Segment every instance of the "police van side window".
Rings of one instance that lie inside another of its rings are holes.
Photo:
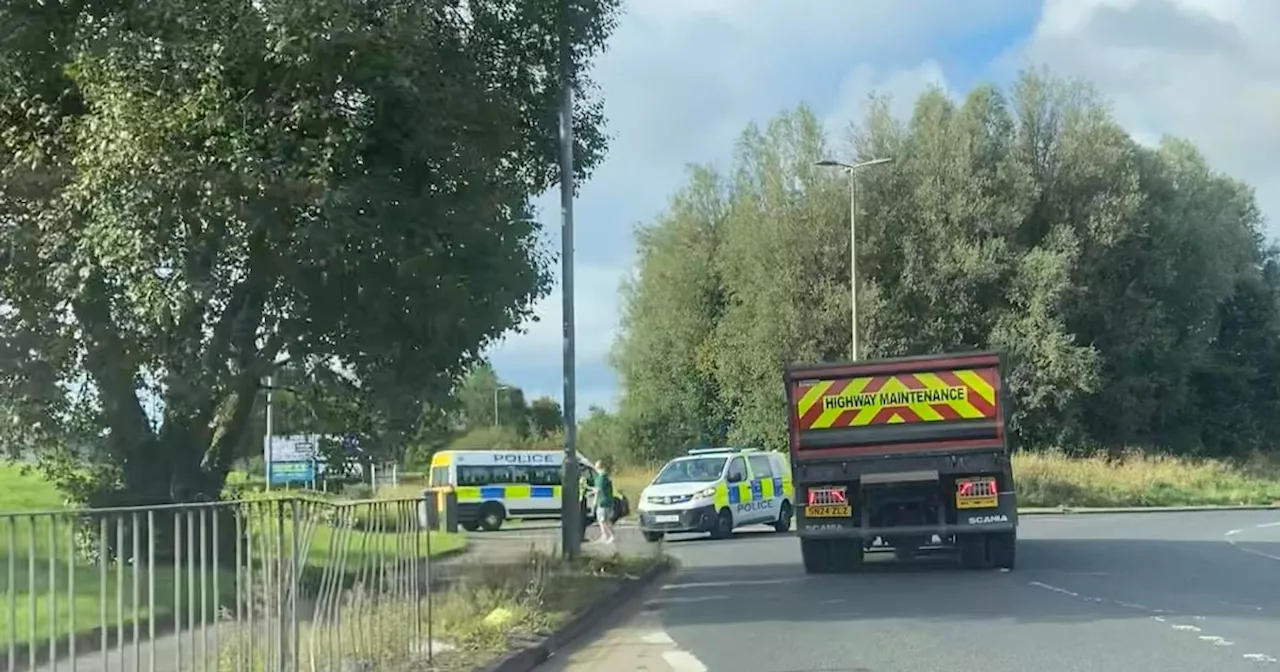
[[[529,481],[530,485],[547,486],[561,485],[562,473],[560,467],[550,466],[539,466],[529,468],[530,474]]]
[[[495,484],[523,484],[543,486],[561,485],[561,471],[559,467],[549,465],[519,466],[495,465],[491,466],[458,466],[458,486],[479,486]]]
[[[730,482],[736,482],[745,481],[747,477],[745,463],[742,457],[736,457],[730,462],[727,473],[727,480]]]
[[[748,458],[752,471],[752,477],[755,479],[768,479],[774,476],[770,462],[766,455],[753,455]]]

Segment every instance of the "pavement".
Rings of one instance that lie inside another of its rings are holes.
[[[949,557],[924,558],[905,563],[874,556],[859,574],[807,576],[801,569],[797,538],[767,531],[739,531],[732,539],[676,538],[663,544],[682,564],[669,581],[600,625],[575,646],[554,656],[539,672],[931,672],[943,669],[979,669],[985,672],[1178,672],[1280,671],[1280,510],[1029,516],[1020,519],[1018,568],[1009,572],[959,570]],[[619,535],[636,534],[624,526]]]

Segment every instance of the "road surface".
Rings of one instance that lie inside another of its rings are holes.
[[[1028,516],[1020,525],[1019,568],[1011,572],[959,570],[940,557],[905,564],[875,559],[860,574],[808,576],[802,572],[796,538],[769,532],[740,532],[727,541],[672,540],[665,545],[683,564],[671,579],[585,641],[540,668],[543,672],[702,672],[930,672],[955,669],[988,672],[1175,672],[1220,672],[1280,670],[1280,511]]]

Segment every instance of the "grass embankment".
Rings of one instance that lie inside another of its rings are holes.
[[[1061,452],[1019,453],[1014,456],[1014,471],[1021,507],[1126,507],[1271,504],[1280,502],[1280,463],[1258,459],[1241,463],[1131,454],[1112,460],[1105,457],[1071,457]],[[655,475],[657,468],[631,468],[620,470],[615,476],[616,486],[634,500]]]
[[[449,591],[421,599],[416,605],[412,599],[379,603],[351,600],[345,604],[341,622],[307,623],[300,632],[302,667],[318,670],[368,669],[392,672],[426,670],[449,672],[479,669],[515,648],[532,642],[572,620],[625,581],[634,579],[665,560],[658,556],[636,557],[587,557],[575,564],[543,553],[531,553],[527,558],[501,565],[469,564]],[[237,652],[254,633],[245,631],[228,639],[220,654],[220,670],[258,669],[250,660],[236,661]],[[428,642],[432,648],[432,663],[426,664]]]
[[[46,643],[51,633],[56,637],[91,632],[104,624],[112,629],[136,620],[167,619],[175,614],[175,596],[179,601],[177,614],[188,610],[193,590],[195,605],[205,604],[211,621],[219,605],[234,611],[236,595],[236,574],[233,568],[220,570],[195,564],[195,583],[188,585],[191,548],[182,549],[187,560],[178,569],[160,559],[155,569],[154,612],[148,590],[149,575],[143,562],[138,575],[138,610],[133,609],[134,581],[132,564],[108,563],[105,578],[95,556],[98,546],[94,524],[63,513],[32,516],[5,516],[27,512],[58,512],[65,509],[65,500],[53,486],[34,473],[23,473],[18,466],[0,463],[0,585],[4,590],[0,603],[0,651],[8,650],[10,627],[16,628],[15,644]],[[335,526],[333,518],[318,517],[307,548],[302,580],[321,573],[326,566],[342,566],[348,573],[410,554],[438,556],[462,549],[467,541],[463,535],[421,533],[416,541],[410,525],[413,513],[410,506],[356,504],[349,510],[355,523],[348,530]],[[258,527],[252,542],[259,565],[263,558],[291,554],[291,545],[281,551],[275,531],[282,533],[288,546],[292,542],[293,525],[286,515],[283,528],[263,527],[267,517],[274,518],[271,502],[255,501],[250,527]],[[129,549],[133,519],[127,514],[108,520],[108,535],[113,541],[117,532],[116,520],[122,520]],[[139,525],[146,526],[146,514],[139,515]],[[77,551],[70,552],[74,537]],[[200,549],[197,533],[194,550]]]

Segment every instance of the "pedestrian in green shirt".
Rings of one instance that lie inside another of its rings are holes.
[[[602,535],[596,540],[600,543],[614,543],[614,532],[612,526],[612,517],[614,505],[614,492],[610,472],[610,464],[607,458],[602,458],[597,464],[597,473],[595,477],[594,489],[596,494],[595,505],[596,520]]]

